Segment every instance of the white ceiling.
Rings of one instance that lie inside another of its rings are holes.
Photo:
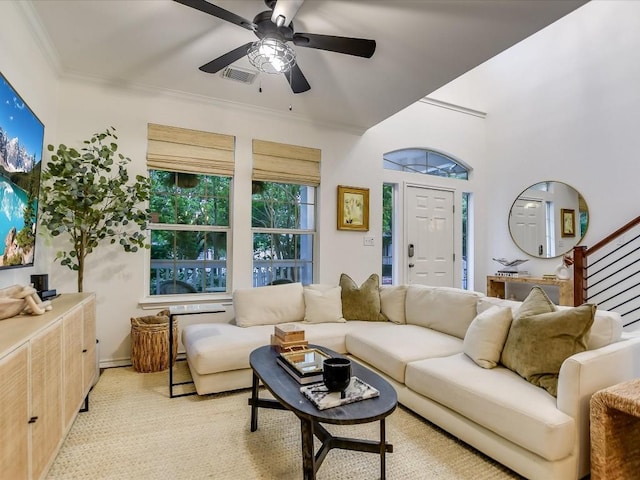
[[[582,0],[306,0],[294,20],[294,31],[374,39],[377,43],[376,53],[369,59],[294,46],[298,63],[311,85],[311,91],[294,95],[283,75],[260,74],[252,86],[201,72],[198,67],[243,44],[256,39],[253,32],[170,0],[32,0],[22,4],[61,75],[92,77],[117,85],[127,85],[188,93],[285,113],[292,107],[291,115],[315,123],[361,132],[432,92],[464,73],[584,4]],[[266,8],[263,0],[219,0],[211,2],[249,20]],[[254,70],[245,58],[232,65]]]

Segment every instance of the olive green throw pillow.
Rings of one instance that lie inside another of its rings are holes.
[[[502,353],[501,362],[508,368],[517,373],[531,383],[545,389],[553,396],[557,396],[557,385],[560,368],[565,359],[576,353],[586,351],[589,332],[593,323],[596,309],[596,305],[584,304],[574,308],[536,314],[516,315],[513,321]]]
[[[525,316],[556,311],[556,307],[541,287],[537,286],[533,286],[530,291],[530,292],[514,314],[514,320],[521,316]]]
[[[386,316],[381,313],[381,305],[379,289],[379,276],[373,273],[360,287],[347,275],[343,273],[340,278],[340,281],[343,317],[347,320],[387,321]]]
[[[528,295],[513,314],[513,322],[522,317],[552,312],[556,311],[556,307],[541,287],[533,286]],[[506,342],[501,354],[500,363],[510,369],[515,371],[515,368],[511,368],[517,363],[514,357],[517,353],[517,350],[513,348],[507,348]]]

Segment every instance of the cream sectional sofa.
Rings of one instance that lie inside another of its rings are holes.
[[[520,474],[531,479],[579,479],[589,473],[589,399],[598,390],[640,375],[640,338],[623,338],[620,315],[612,312],[597,311],[589,333],[586,351],[572,355],[563,362],[558,379],[557,398],[500,364],[493,368],[483,368],[468,355],[469,325],[484,311],[495,306],[508,307],[515,313],[521,303],[486,297],[480,293],[441,287],[410,286],[380,287],[381,310],[389,321],[344,320],[336,309],[335,286],[313,286],[304,288],[299,283],[239,291],[234,293],[235,320],[230,323],[208,323],[185,326],[181,334],[188,362],[199,395],[250,387],[252,378],[247,357],[252,350],[269,342],[274,324],[300,322],[310,343],[321,345],[347,355],[381,374],[395,387],[401,404]],[[306,295],[312,288],[328,294],[324,304]],[[318,309],[332,313],[326,318],[318,314]]]

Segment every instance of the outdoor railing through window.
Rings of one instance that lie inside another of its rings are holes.
[[[151,295],[157,295],[183,293],[205,293],[226,292],[227,269],[225,260],[208,261],[204,264],[202,260],[151,260],[150,276]]]
[[[157,295],[180,293],[220,293],[226,291],[226,285],[227,271],[224,260],[207,262],[205,267],[201,261],[186,260],[168,261],[151,260],[151,286],[152,294]],[[312,284],[312,262],[307,262],[296,260],[254,260],[253,275],[253,286],[258,287],[268,285],[275,279],[284,279],[305,284]]]

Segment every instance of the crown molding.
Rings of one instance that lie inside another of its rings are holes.
[[[23,17],[29,25],[31,33],[42,53],[53,69],[59,77],[63,75],[63,68],[59,54],[39,17],[31,0],[13,2],[18,8]]]
[[[277,118],[282,120],[305,124],[309,126],[318,127],[361,136],[366,130],[349,124],[331,123],[312,119],[298,115],[291,111],[284,112],[267,108],[194,93],[158,87],[140,83],[130,83],[123,80],[117,81],[107,79],[101,76],[71,71],[66,71],[61,74],[61,80],[76,81],[82,83],[86,83],[135,92],[137,91],[148,95],[161,96],[194,103],[212,105],[222,108],[240,111],[251,114],[266,116],[270,118]]]

